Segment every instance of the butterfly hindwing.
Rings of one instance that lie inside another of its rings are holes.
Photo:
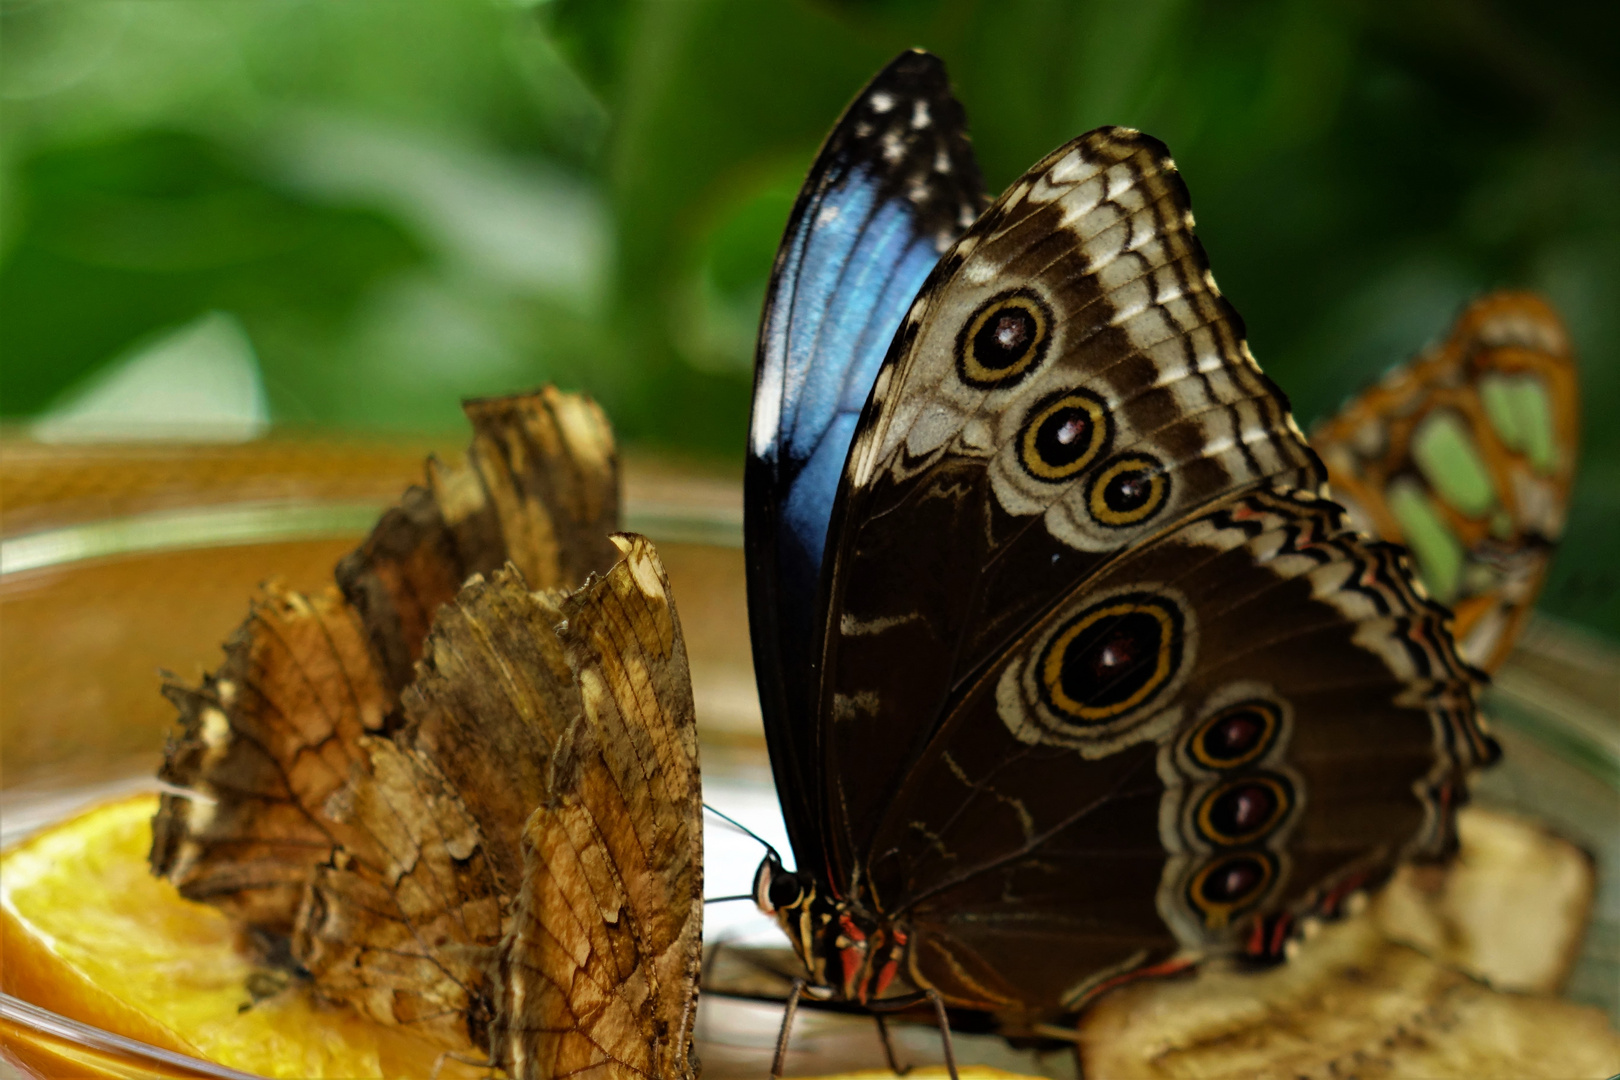
[[[850,439],[879,364],[917,290],[942,253],[978,214],[984,202],[983,185],[966,133],[965,118],[937,57],[914,51],[903,54],[874,78],[847,110],[824,144],[793,209],[770,282],[759,343],[746,475],[750,618],[766,723],[773,733],[772,756],[794,845],[812,841],[809,772],[814,736],[808,710],[816,598],[827,525]]]
[[[1491,672],[1506,658],[1541,586],[1564,522],[1575,465],[1579,407],[1576,371],[1567,333],[1552,307],[1533,294],[1500,292],[1471,303],[1442,345],[1365,392],[1313,433],[1312,441],[1328,467],[1334,497],[1345,503],[1363,529],[1410,546],[1430,592],[1455,611],[1458,646],[1467,661]]]
[[[1248,354],[1241,321],[1217,290],[1194,234],[1187,191],[1161,142],[1127,129],[1105,128],[1080,137],[1040,162],[993,205],[943,260],[913,307],[881,372],[852,447],[835,522],[822,688],[823,758],[843,868],[868,847],[886,798],[968,681],[991,662],[1057,599],[1126,550],[1230,492],[1272,480],[1311,489],[1321,481],[1320,465],[1291,421],[1286,400]]]
[[[910,923],[913,980],[977,1007],[1051,1015],[1073,1010],[1107,978],[1179,956],[1271,952],[1270,941],[1251,941],[1256,913],[1296,916],[1331,906],[1341,892],[1381,879],[1399,857],[1440,857],[1454,845],[1449,816],[1467,771],[1495,754],[1473,722],[1472,683],[1445,630],[1446,611],[1414,592],[1401,550],[1353,531],[1338,507],[1306,490],[1267,487],[1229,497],[1132,550],[1061,601],[974,681],[892,795],[863,869],[872,895]]]

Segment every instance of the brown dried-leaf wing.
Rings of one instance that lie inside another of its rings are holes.
[[[472,579],[451,606],[441,609],[414,683],[403,694],[405,722],[396,740],[433,760],[485,831],[500,830],[505,840],[493,854],[502,882],[515,883],[523,871],[518,839],[526,819],[545,799],[551,774],[549,765],[558,741],[579,715],[579,693],[556,628],[565,618],[556,593],[530,591],[525,575],[510,564],[484,580]]]
[[[592,400],[548,387],[534,395],[472,400],[463,405],[476,433],[470,456],[485,487],[502,538],[500,563],[513,562],[534,589],[575,589],[592,573],[605,572],[619,556],[608,537],[618,528],[618,465],[610,427],[602,410]]]
[[[214,904],[246,924],[273,934],[289,933],[310,869],[346,836],[342,827],[322,813],[327,799],[347,781],[362,734],[380,729],[395,703],[368,649],[360,622],[334,588],[308,597],[271,584],[253,604],[248,618],[226,643],[224,665],[195,688],[170,679],[163,692],[180,709],[179,730],[171,737],[159,778],[196,794],[165,794],[153,824],[152,869],[175,882],[184,897]]]
[[[293,940],[294,954],[315,978],[319,996],[351,1004],[363,1014],[384,1023],[406,1025],[455,1047],[470,1044],[487,1023],[489,993],[486,973],[489,950],[500,938],[505,895],[493,870],[482,830],[430,759],[383,739],[366,739],[362,744],[371,773],[328,805],[332,812],[366,835],[314,869]]]
[[[568,624],[561,633],[581,690],[584,716],[558,749],[552,803],[532,815],[524,832],[525,875],[510,931],[500,948],[497,1009],[490,1058],[516,1078],[547,1078],[585,1074],[682,1080],[697,1073],[691,1045],[701,950],[701,811],[695,726],[685,648],[661,563],[649,542],[639,537],[615,537],[625,558],[606,575],[563,602]]]
[[[400,505],[386,513],[363,545],[337,566],[337,581],[366,622],[371,639],[396,690],[408,683],[437,608],[453,599],[463,582],[476,572],[488,576],[511,561],[533,588],[576,588],[590,572],[606,570],[615,557],[606,537],[618,527],[618,475],[611,429],[601,409],[587,398],[547,387],[530,394],[470,401],[463,406],[476,432],[465,467],[448,467],[435,460],[428,462],[428,487],[410,488]]]
[[[429,488],[413,487],[337,571],[347,601],[335,591],[309,599],[274,588],[227,644],[226,664],[196,689],[174,681],[164,690],[182,712],[160,776],[196,796],[167,796],[154,822],[153,872],[174,879],[187,897],[214,903],[253,926],[280,936],[291,931],[308,871],[337,845],[351,846],[323,808],[363,756],[357,740],[396,714],[435,613],[473,573],[492,574],[511,559],[539,586],[573,585],[614,560],[607,536],[617,521],[617,468],[610,429],[600,410],[587,399],[546,388],[534,393],[467,403],[475,434],[466,468],[450,469],[429,461]],[[469,755],[441,760],[453,789],[485,791],[506,802],[486,811],[521,823],[533,804],[524,801],[544,763],[508,753],[509,768],[529,767],[529,787],[478,786],[483,763]],[[474,746],[505,755],[498,729]],[[552,668],[566,677],[566,666],[553,640]],[[516,877],[515,823],[506,865]],[[423,728],[431,752],[436,722]]]
[[[315,978],[319,992],[385,1023],[410,1025],[448,1042],[482,1042],[490,1015],[489,962],[522,871],[519,843],[525,819],[545,799],[553,746],[579,714],[578,694],[554,627],[564,617],[546,594],[531,593],[519,571],[509,565],[487,581],[475,576],[435,620],[416,679],[403,693],[404,725],[388,737],[364,741],[370,767],[328,805],[331,813],[351,826],[356,838],[316,872],[294,942],[294,952]]]

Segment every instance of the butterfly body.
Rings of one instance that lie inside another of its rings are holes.
[[[1321,493],[1324,470],[1244,344],[1242,322],[1216,288],[1193,230],[1188,194],[1162,143],[1128,129],[1100,128],[1047,156],[987,209],[942,257],[903,316],[858,422],[829,515],[815,605],[801,651],[756,652],[772,754],[798,869],[765,860],[756,895],[789,934],[813,984],[871,1006],[921,990],[959,1008],[989,1011],[1012,1033],[1072,1014],[1117,979],[1182,968],[1207,955],[1277,956],[1298,917],[1335,908],[1351,890],[1382,878],[1400,857],[1443,857],[1467,770],[1495,753],[1475,722],[1472,675],[1454,654],[1443,611],[1414,588],[1402,551],[1359,534]],[[756,644],[771,615],[754,580],[770,566],[750,561]],[[772,708],[770,690],[783,684],[802,688],[793,709]],[[754,522],[783,491],[753,491],[747,509]],[[776,405],[756,398],[755,425],[772,420]],[[772,349],[767,318],[761,371]]]

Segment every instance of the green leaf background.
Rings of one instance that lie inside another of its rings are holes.
[[[428,433],[460,427],[457,398],[553,381],[598,395],[629,443],[736,464],[743,449],[752,336],[769,264],[793,195],[821,138],[851,94],[900,48],[923,45],[947,59],[992,188],[1000,188],[1061,141],[1105,122],[1141,127],[1169,143],[1195,198],[1201,237],[1263,365],[1288,392],[1304,425],[1439,335],[1468,296],[1499,285],[1539,288],[1564,312],[1580,349],[1587,430],[1571,526],[1543,607],[1620,638],[1620,427],[1605,420],[1620,406],[1620,63],[1620,6],[1453,0],[1416,5],[1385,0],[548,0],[259,0],[255,2],[8,0],[0,8],[0,418],[24,423],[130,350],[216,310],[236,317],[252,344],[277,424]]]

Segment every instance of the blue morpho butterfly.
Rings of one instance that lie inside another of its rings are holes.
[[[1323,493],[1325,471],[1247,348],[1241,319],[1217,290],[1193,227],[1187,191],[1162,143],[1129,128],[1100,128],[1053,151],[986,208],[961,109],[936,57],[913,51],[896,59],[855,99],[826,141],[791,214],[770,283],[760,336],[746,478],[746,542],[751,631],[770,754],[797,869],[768,854],[756,878],[756,899],[791,939],[809,994],[875,1010],[921,1002],[989,1015],[1007,1036],[1054,1035],[1098,992],[1134,976],[1183,970],[1212,955],[1277,959],[1301,916],[1332,913],[1403,859],[1447,856],[1467,772],[1497,754],[1475,717],[1475,674],[1457,658],[1444,611],[1416,588],[1403,550],[1356,533]]]

